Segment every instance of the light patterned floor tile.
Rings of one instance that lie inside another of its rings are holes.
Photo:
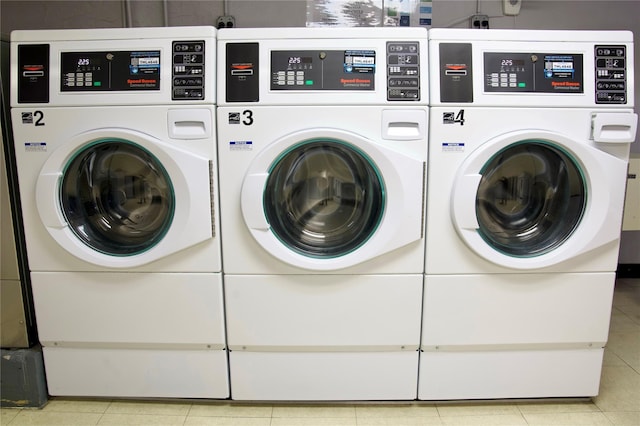
[[[630,309],[635,310],[639,309],[636,307],[631,308],[627,306],[623,307],[613,308],[611,317],[610,328],[610,332],[636,332],[640,331],[640,324],[631,316],[625,312],[625,307],[628,312]]]
[[[356,406],[356,415],[359,420],[364,418],[397,417],[395,418],[406,417],[438,417],[438,412],[435,405],[426,405],[410,404],[408,405],[380,405],[370,406],[366,405],[360,406]]]
[[[617,279],[616,282],[613,298],[613,307],[624,307],[629,306],[637,308],[639,306],[640,294],[640,280],[636,279]]]
[[[357,419],[357,425],[360,426],[437,426],[443,424],[439,416],[428,416],[426,417],[366,417]]]
[[[0,408],[0,425],[5,425],[15,418],[20,412],[21,408]]]
[[[259,417],[206,417],[190,416],[186,418],[185,426],[271,426],[271,418]]]
[[[640,311],[638,302],[634,303],[636,304],[630,305],[622,305],[617,307],[618,310],[625,314],[636,324],[640,326]],[[636,296],[636,298],[640,299],[640,296]]]
[[[518,403],[517,405],[520,411],[524,414],[531,413],[531,414],[542,413],[561,413],[584,412],[598,412],[599,408],[591,401],[566,401],[568,402],[559,401],[557,402],[534,402]]]
[[[43,409],[43,411],[60,412],[91,413],[104,413],[112,402],[108,400],[103,401],[89,400],[54,399],[51,399]]]
[[[564,426],[577,425],[581,426],[596,425],[609,426],[612,424],[606,416],[601,412],[595,412],[591,413],[550,413],[528,414],[523,414],[529,426],[550,426],[559,425]]]
[[[189,412],[189,417],[193,416],[196,417],[263,417],[270,418],[272,414],[273,409],[271,405],[255,405],[233,404],[193,404]]]
[[[351,418],[338,418],[334,417],[328,418],[324,417],[322,418],[304,417],[300,418],[292,417],[283,417],[277,418],[273,417],[271,421],[271,426],[358,426],[355,417]]]
[[[71,426],[97,425],[102,414],[96,413],[69,413],[51,412],[34,409],[24,409],[10,422],[10,426],[18,425],[22,425]]]
[[[525,426],[528,424],[520,414],[514,415],[481,415],[459,416],[449,416],[440,418],[443,425],[452,425],[456,426],[460,425],[469,426]]]
[[[638,331],[620,332],[617,331],[610,333],[607,348],[613,352],[638,373],[640,373],[640,328]]]
[[[600,394],[594,398],[594,402],[599,409],[603,411],[614,412],[629,412],[640,411],[640,375],[628,366],[620,367],[614,367],[604,366],[600,389]]]
[[[1,408],[0,411],[0,425],[6,425],[12,420],[20,413],[21,409],[19,408]]]
[[[603,360],[603,366],[626,366],[627,364],[618,356],[609,349],[605,348]]]
[[[640,425],[640,412],[604,412],[605,416],[616,426],[636,426]]]
[[[338,405],[334,406],[316,405],[300,405],[282,406],[277,405],[273,407],[272,418],[303,418],[307,417],[320,418],[356,418],[356,410],[354,406],[344,406]]]
[[[182,416],[186,416],[189,412],[192,404],[178,403],[152,402],[141,402],[113,401],[104,413],[111,414],[126,414],[159,415]]]
[[[100,419],[98,425],[115,425],[122,426],[137,425],[170,426],[180,426],[184,425],[187,416],[169,415],[145,414],[104,414]]]
[[[437,404],[437,411],[441,417],[452,416],[471,416],[494,415],[519,415],[520,411],[515,403],[503,403],[480,402],[476,403],[452,404]]]

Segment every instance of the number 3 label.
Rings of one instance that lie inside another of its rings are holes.
[[[253,112],[250,110],[246,110],[242,112],[243,118],[242,122],[243,124],[248,126],[252,125],[254,121],[253,116]]]

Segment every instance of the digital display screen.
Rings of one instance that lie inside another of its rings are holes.
[[[525,65],[525,61],[521,59],[512,59],[506,58],[501,60],[501,64],[503,67],[518,66],[523,66]]]
[[[311,57],[291,56],[289,59],[288,63],[291,65],[300,64],[310,64],[312,63],[312,59]]]

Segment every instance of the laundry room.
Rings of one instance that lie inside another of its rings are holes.
[[[0,9],[2,111],[1,234],[1,424],[244,424],[267,425],[481,424],[635,425],[640,423],[640,145],[638,133],[640,2],[631,0],[1,0]]]

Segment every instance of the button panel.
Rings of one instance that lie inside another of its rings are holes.
[[[387,42],[386,48],[387,62],[387,100],[392,101],[415,101],[420,100],[420,72],[419,49],[419,42],[406,42]]]
[[[205,99],[205,41],[175,41],[173,44],[172,67],[172,100],[201,100]]]
[[[622,45],[597,45],[595,48],[595,84],[596,88],[595,99],[596,104],[627,104],[627,93],[626,46]]]

